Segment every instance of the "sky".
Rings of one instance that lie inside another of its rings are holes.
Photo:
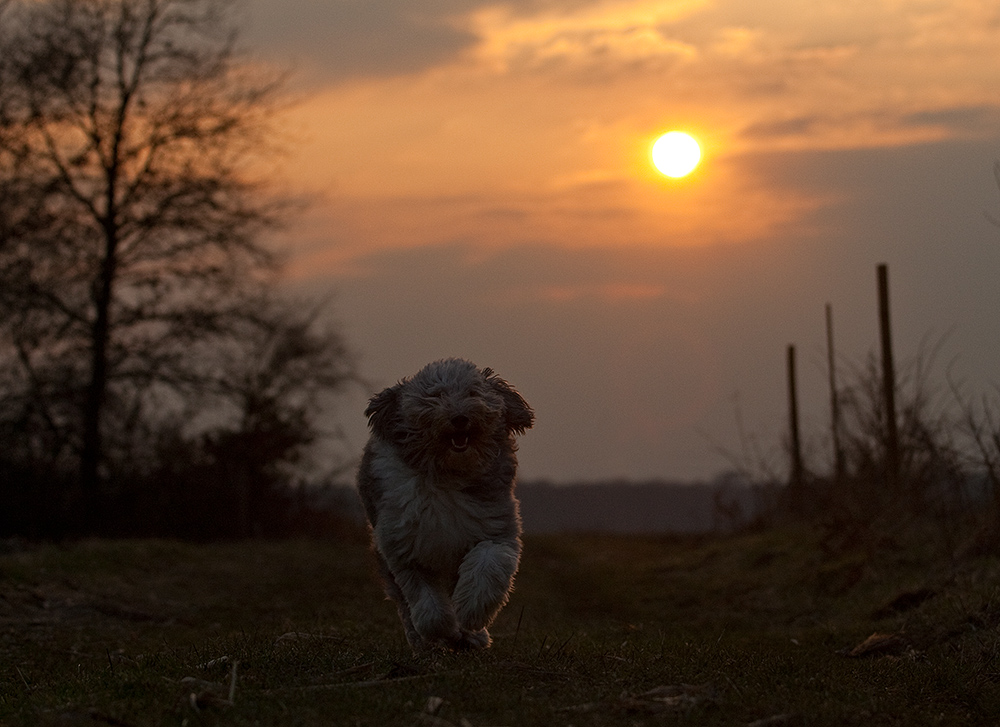
[[[331,313],[375,391],[439,358],[458,355],[492,368],[518,388],[536,411],[536,427],[520,439],[521,478],[562,482],[616,479],[706,481],[731,468],[764,460],[779,469],[787,416],[785,347],[796,345],[802,424],[807,458],[818,468],[828,461],[825,305],[832,305],[839,368],[859,367],[878,346],[876,266],[888,264],[896,360],[905,366],[935,351],[941,384],[951,378],[976,396],[1000,383],[1000,231],[1000,193],[992,170],[1000,152],[1000,6],[980,0],[841,0],[837,3],[725,0],[249,0],[242,13],[244,44],[265,62],[293,69],[292,101],[280,118],[280,136],[288,143],[274,177],[314,202],[275,242],[287,252],[289,289],[332,297]],[[700,141],[704,159],[692,175],[675,181],[657,173],[648,156],[654,139],[670,129],[684,129]],[[341,424],[357,454],[365,442],[365,391],[345,403]]]

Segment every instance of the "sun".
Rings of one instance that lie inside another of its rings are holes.
[[[697,141],[687,133],[680,131],[671,131],[658,138],[652,147],[651,154],[653,164],[662,174],[674,178],[681,178],[692,172],[698,164],[701,158],[701,150]]]

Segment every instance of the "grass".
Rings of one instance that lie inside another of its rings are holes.
[[[825,552],[819,535],[807,529],[784,529],[715,538],[570,536],[528,538],[514,597],[494,626],[495,646],[486,652],[415,658],[406,645],[394,611],[375,585],[365,544],[358,536],[335,542],[304,541],[198,545],[159,541],[88,541],[65,546],[48,545],[0,555],[0,725],[426,725],[430,727],[564,725],[992,725],[1000,715],[1000,559],[987,555],[959,563],[937,557],[927,539],[872,551],[858,543]],[[873,633],[891,635],[862,657],[847,655]]]

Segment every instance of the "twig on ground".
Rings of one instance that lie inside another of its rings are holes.
[[[302,686],[282,687],[266,690],[262,693],[269,694],[294,691],[299,692],[319,691],[346,688],[364,688],[411,681],[445,675],[460,674],[460,670],[451,670],[453,671],[435,672],[391,678],[379,678],[350,682],[340,682]]]
[[[231,706],[234,702],[237,678],[237,668],[239,664],[239,660],[235,660],[232,665],[230,680],[230,684],[228,696],[228,700]]]

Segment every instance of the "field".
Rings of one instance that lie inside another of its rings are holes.
[[[913,538],[908,545],[847,539],[834,547],[811,528],[780,528],[764,532],[714,537],[553,536],[528,538],[514,598],[494,626],[495,646],[486,652],[415,658],[406,646],[393,607],[383,600],[371,576],[367,548],[358,533],[338,540],[195,545],[160,541],[88,541],[62,546],[23,547],[13,542],[0,558],[0,725],[425,725],[430,727],[560,725],[993,725],[1000,717],[1000,560],[990,555],[946,559],[932,537]]]

